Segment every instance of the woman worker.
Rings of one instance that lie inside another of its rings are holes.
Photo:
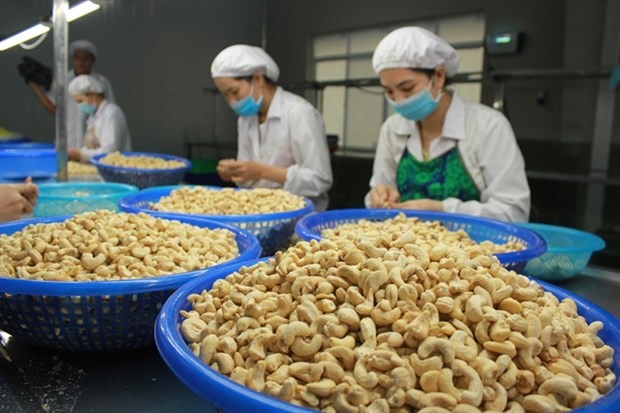
[[[80,148],[68,148],[69,159],[85,163],[89,162],[92,156],[102,153],[131,150],[131,140],[125,116],[120,107],[106,99],[104,95],[104,86],[98,79],[90,75],[80,75],[71,81],[68,87],[69,93],[78,104],[81,111],[88,116],[86,129]]]
[[[279,75],[278,66],[263,49],[247,45],[233,45],[220,52],[212,62],[211,73],[215,83],[225,99],[238,116],[238,148],[237,159],[225,159],[220,161],[217,168],[218,173],[223,180],[235,182],[239,186],[248,188],[257,187],[282,188],[292,193],[310,198],[318,211],[327,209],[328,199],[327,193],[332,184],[332,174],[323,121],[319,112],[303,98],[288,92],[275,84]]]
[[[453,212],[487,217],[507,221],[528,221],[530,206],[530,191],[525,173],[524,160],[509,122],[500,112],[480,104],[463,100],[456,92],[446,89],[447,81],[457,73],[459,57],[454,48],[433,33],[418,27],[402,27],[388,34],[376,47],[373,57],[373,68],[379,76],[387,100],[396,113],[388,118],[382,125],[370,185],[371,189],[365,199],[367,207],[417,209]]]

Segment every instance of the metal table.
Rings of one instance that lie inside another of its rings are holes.
[[[12,338],[5,349],[13,362],[0,358],[0,412],[91,413],[101,412],[130,413],[147,412],[151,413],[166,412],[212,412],[206,406],[204,401],[182,384],[165,365],[154,346],[132,351],[112,353],[70,353],[31,346]],[[558,283],[560,287],[576,293],[604,308],[620,318],[620,272],[588,267],[580,276]]]

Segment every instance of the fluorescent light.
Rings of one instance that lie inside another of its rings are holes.
[[[46,33],[52,29],[47,24],[43,23],[39,23],[19,33],[0,41],[0,51],[3,51]],[[87,14],[99,9],[101,6],[89,0],[75,5],[68,10],[66,14],[67,23],[73,21]]]
[[[77,4],[72,7],[67,11],[66,18],[67,22],[71,22],[87,14],[99,9],[101,6],[88,0],[81,3]]]
[[[4,40],[0,41],[0,51],[3,51],[7,49],[27,41],[50,31],[50,27],[46,25],[40,23],[27,29]]]

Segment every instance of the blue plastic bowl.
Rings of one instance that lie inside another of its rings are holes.
[[[127,196],[119,202],[120,210],[127,212],[148,212],[158,216],[173,218],[180,217],[197,216],[231,225],[248,231],[255,235],[260,242],[265,256],[273,255],[278,250],[286,246],[294,233],[295,225],[299,219],[313,211],[314,205],[309,199],[304,198],[306,205],[302,208],[297,210],[264,214],[238,215],[215,215],[189,214],[152,211],[150,207],[150,203],[159,201],[163,196],[167,196],[180,186],[168,186],[159,188],[150,188],[139,193]],[[207,187],[211,189],[223,189],[218,187]]]
[[[130,185],[114,183],[86,182],[73,182],[69,183],[51,183],[39,185],[39,197],[32,214],[36,217],[71,215],[89,211],[94,211],[100,209],[119,211],[118,203],[120,199],[128,195],[140,191],[137,187]]]
[[[0,178],[7,179],[17,179],[29,177],[36,178],[47,178],[55,176],[57,171],[57,155],[55,150],[51,149],[0,149]]]
[[[175,185],[181,182],[184,176],[185,172],[191,168],[191,162],[184,158],[176,156],[163,154],[143,152],[120,152],[125,156],[135,157],[140,156],[147,156],[160,158],[166,160],[174,160],[183,162],[186,166],[170,169],[153,169],[131,168],[108,165],[99,161],[108,154],[102,154],[92,157],[90,162],[96,166],[101,176],[105,181],[112,182],[124,183],[136,186],[141,189],[149,187],[167,185]]]
[[[506,268],[521,273],[527,261],[543,254],[546,250],[546,245],[543,239],[532,231],[507,223],[486,218],[451,213],[423,211],[385,209],[346,209],[327,211],[309,215],[303,218],[297,223],[296,230],[297,235],[303,240],[309,241],[313,239],[320,240],[322,230],[336,227],[343,224],[356,222],[361,219],[373,221],[381,221],[392,218],[401,212],[410,217],[416,217],[424,221],[438,221],[450,231],[464,230],[474,241],[481,242],[486,240],[499,244],[511,241],[520,241],[527,247],[523,250],[513,252],[494,254]]]
[[[547,252],[539,257],[533,259],[528,262],[523,272],[529,276],[553,282],[559,281],[573,277],[585,269],[593,252],[605,249],[605,241],[600,237],[591,233],[573,228],[535,223],[519,224],[519,225],[539,234],[547,242]]]
[[[254,260],[234,265],[223,266],[181,287],[167,300],[158,317],[155,328],[155,340],[159,351],[166,364],[184,384],[206,400],[219,411],[232,412],[272,413],[281,412],[304,412],[315,411],[293,405],[252,390],[213,370],[191,352],[181,334],[180,327],[183,319],[179,311],[191,309],[191,304],[186,300],[189,295],[195,293],[200,294],[203,290],[211,288],[215,280],[224,278],[244,265],[251,266],[259,260]],[[544,289],[556,295],[559,299],[570,298],[576,302],[580,316],[584,316],[588,323],[598,320],[604,322],[604,327],[598,335],[615,350],[612,371],[620,378],[620,320],[596,305],[568,291],[541,281],[537,281]],[[606,413],[615,412],[620,401],[620,382],[617,382],[609,393],[594,403],[572,411],[576,413]]]
[[[152,343],[154,322],[165,300],[179,287],[185,283],[208,273],[223,265],[231,265],[260,256],[261,251],[259,243],[252,234],[227,225],[199,218],[180,218],[179,221],[205,228],[224,228],[233,232],[240,252],[238,257],[224,264],[216,265],[207,269],[165,276],[119,281],[65,282],[26,280],[0,276],[0,328],[31,344],[74,351],[109,351],[142,347]],[[18,221],[0,225],[0,234],[11,234],[31,224],[61,222],[70,217],[50,217]]]

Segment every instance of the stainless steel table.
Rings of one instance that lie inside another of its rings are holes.
[[[12,338],[6,348],[12,363],[0,356],[0,412],[91,413],[104,412],[127,413],[189,412],[210,412],[203,401],[180,382],[167,367],[160,357],[155,347],[126,352],[83,354],[70,353],[31,346]],[[557,284],[561,287],[570,290],[599,305],[620,318],[620,273],[596,268],[587,268],[581,275]]]

